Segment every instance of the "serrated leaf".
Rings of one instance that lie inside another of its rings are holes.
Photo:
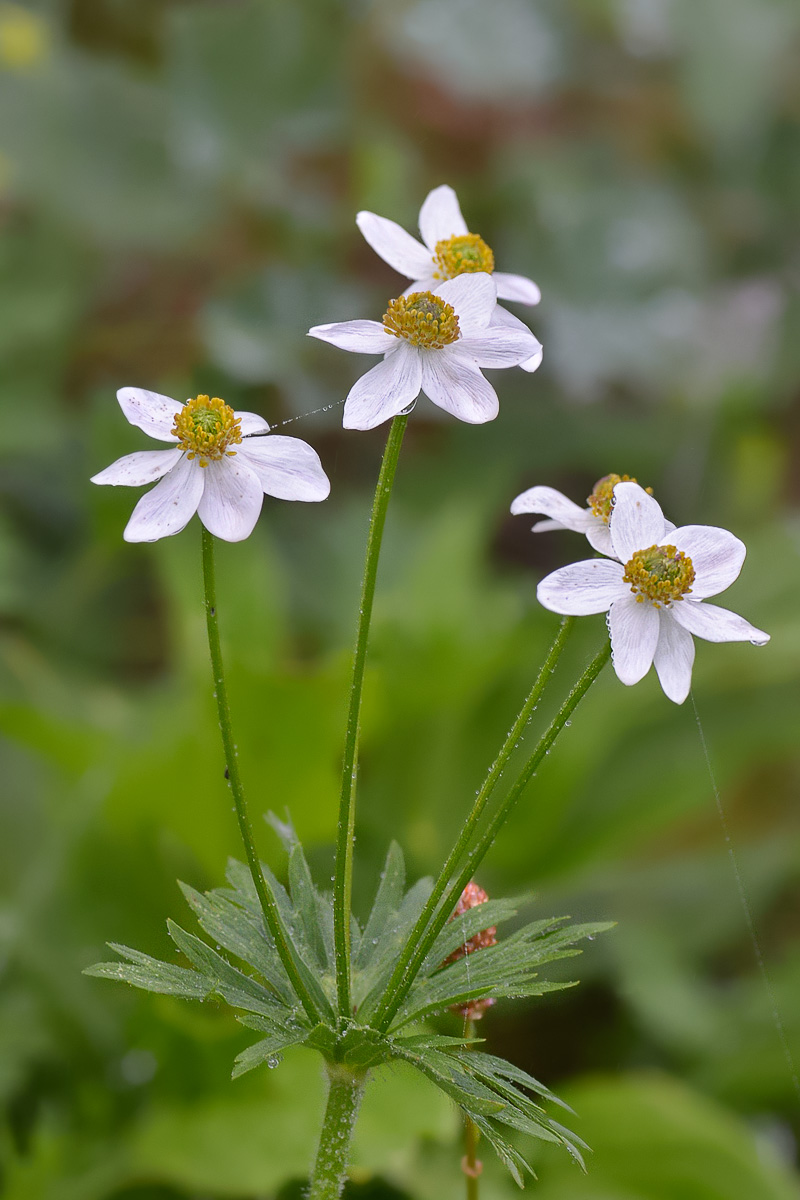
[[[333,949],[332,922],[330,926],[330,937],[323,931],[322,922],[331,920],[332,911],[328,905],[323,904],[313,882],[306,858],[300,843],[296,842],[289,855],[288,872],[289,887],[296,929],[298,922],[302,928],[305,942],[313,959],[313,965],[318,971],[334,970],[334,964],[328,956]]]
[[[516,899],[500,899],[485,902],[450,920],[437,937],[420,970],[420,975],[426,975],[438,969],[452,953],[467,943],[471,937],[492,926],[496,926],[516,915],[518,911],[519,903]]]
[[[235,968],[224,958],[200,939],[184,930],[173,921],[168,920],[167,925],[170,936],[178,948],[210,982],[210,990],[219,993],[231,1006],[268,1015],[279,1007],[272,994],[254,979]]]
[[[359,953],[354,956],[354,970],[361,970],[365,968],[372,951],[386,931],[386,927],[395,915],[402,902],[405,883],[405,868],[402,850],[396,841],[391,841],[377,891],[362,937]]]
[[[236,1078],[264,1063],[272,1067],[277,1066],[278,1062],[270,1062],[282,1051],[292,1045],[298,1044],[305,1040],[308,1030],[301,1029],[293,1033],[286,1032],[276,1034],[261,1040],[248,1047],[236,1057],[232,1073],[232,1078]]]
[[[405,943],[431,891],[432,881],[428,878],[422,878],[405,895],[398,909],[375,944],[371,937],[367,948],[371,951],[363,971],[353,974],[353,997],[358,1006],[360,1019],[366,1023],[396,962],[397,956]],[[362,944],[368,943],[365,935]]]
[[[109,943],[110,948],[129,961],[121,963],[100,963],[84,969],[83,974],[98,977],[124,981],[138,988],[161,994],[180,996],[186,998],[203,999],[212,991],[209,981],[202,975],[192,970],[165,963],[141,952],[116,943]]]

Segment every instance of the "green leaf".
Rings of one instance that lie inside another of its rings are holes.
[[[293,1033],[286,1031],[272,1035],[249,1046],[236,1057],[232,1073],[232,1078],[236,1078],[264,1063],[271,1068],[278,1066],[280,1062],[279,1053],[289,1046],[301,1043],[307,1038],[308,1029],[299,1028]]]
[[[397,912],[402,902],[405,882],[405,868],[402,850],[397,842],[391,841],[372,908],[365,926],[359,951],[354,957],[353,966],[355,971],[364,970],[369,960],[373,949],[386,932],[389,923]]]
[[[367,943],[366,934],[362,942],[372,951],[364,968],[353,976],[353,997],[358,1006],[360,1019],[366,1023],[370,1014],[378,1000],[395,964],[397,956],[410,933],[431,891],[432,883],[430,879],[422,878],[405,895],[398,910],[389,918],[382,935],[377,938],[377,945],[373,936]]]
[[[205,976],[195,971],[165,963],[141,952],[116,943],[109,943],[110,948],[129,961],[125,963],[101,963],[84,969],[83,974],[103,978],[121,980],[141,989],[157,993],[199,999],[204,999],[212,990],[212,985]]]
[[[170,936],[178,948],[209,981],[211,991],[216,992],[234,1007],[261,1013],[268,1016],[282,1006],[277,1005],[273,994],[251,977],[241,972],[199,938],[185,931],[172,920],[168,920],[167,925]]]

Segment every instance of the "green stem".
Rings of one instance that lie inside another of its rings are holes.
[[[334,937],[338,1001],[340,1016],[351,1016],[350,979],[350,917],[352,888],[356,785],[361,703],[369,632],[379,557],[387,509],[408,417],[407,413],[395,417],[390,428],[374,498],[369,528],[350,690],[350,698],[344,748],[338,824],[334,886]]]
[[[412,946],[413,954],[404,953],[400,960],[408,959],[407,965],[391,995],[388,987],[384,996],[379,1020],[375,1017],[369,1022],[377,1029],[385,1031],[411,987],[418,972],[434,941],[454,910],[464,888],[473,876],[539,765],[554,743],[580,701],[610,658],[611,646],[607,641],[579,678],[507,794],[486,826],[475,847],[469,852],[467,861],[451,885],[439,909],[417,944],[413,945],[417,926],[409,939],[406,948]],[[444,877],[451,859],[447,861],[434,890],[442,894],[450,879]],[[396,970],[392,979],[401,974]]]
[[[317,1155],[306,1200],[338,1200],[346,1182],[348,1159],[353,1129],[357,1118],[365,1084],[365,1075],[356,1075],[334,1064],[327,1064],[329,1079],[329,1091]]]
[[[280,916],[275,899],[265,879],[257,852],[240,774],[236,747],[234,742],[218,625],[216,591],[215,551],[213,534],[202,528],[202,556],[207,630],[220,728],[226,765],[226,776],[229,782],[238,823],[250,871],[267,927],[272,935],[285,970],[308,1016],[316,1023],[319,1019],[319,1012],[304,981],[292,951],[291,943]]]
[[[480,1134],[478,1129],[469,1114],[464,1112],[465,1140],[465,1153],[462,1166],[466,1182],[466,1200],[479,1200],[479,1181],[483,1166],[477,1158],[477,1148]],[[465,1025],[465,1039],[474,1039],[476,1033],[474,1020],[468,1019]]]
[[[471,842],[486,806],[513,753],[516,749],[554,671],[574,623],[574,617],[564,617],[545,661],[530,692],[523,705],[476,798],[471,811],[440,873],[433,890],[421,912],[396,965],[383,996],[371,1020],[378,1028],[385,1028],[385,1017],[395,994],[406,974],[416,946],[433,916],[451,877]]]

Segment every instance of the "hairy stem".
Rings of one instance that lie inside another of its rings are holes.
[[[479,1200],[479,1183],[482,1165],[477,1158],[477,1148],[480,1134],[478,1129],[469,1114],[464,1112],[465,1153],[462,1163],[462,1168],[466,1182],[466,1200]],[[465,1025],[465,1039],[474,1039],[476,1033],[474,1020],[468,1019]]]
[[[471,811],[439,875],[432,891],[399,958],[381,1001],[371,1020],[380,1028],[385,1028],[385,1018],[395,994],[408,970],[415,948],[429,923],[457,866],[472,841],[486,806],[512,755],[515,751],[553,673],[574,623],[574,618],[564,616],[554,641],[531,690],[524,703],[475,800]]]
[[[353,1074],[345,1069],[333,1064],[327,1064],[329,1079],[329,1091],[317,1155],[308,1192],[308,1200],[336,1200],[340,1197],[346,1181],[350,1144],[365,1085],[365,1076]]]
[[[444,894],[444,900],[425,931],[415,943],[418,922],[408,941],[398,966],[407,958],[407,965],[402,974],[396,969],[392,979],[399,978],[391,995],[388,986],[382,1002],[380,1019],[376,1016],[369,1022],[382,1031],[387,1028],[409,990],[431,946],[453,912],[464,888],[474,874],[537,768],[554,743],[580,701],[610,658],[611,646],[607,641],[579,678],[508,792],[487,824],[477,843],[468,853],[467,860],[447,891],[450,875],[445,878],[452,856],[445,865],[433,891]]]
[[[407,412],[393,419],[386,445],[372,507],[363,575],[344,749],[338,823],[334,885],[334,936],[338,1006],[341,1017],[351,1016],[350,965],[350,918],[353,870],[353,852],[361,702],[369,632],[380,551],[387,509],[408,417]]]
[[[218,625],[216,591],[215,550],[213,534],[202,528],[202,557],[207,630],[220,729],[226,765],[226,774],[233,798],[236,815],[250,871],[267,927],[272,935],[285,970],[306,1013],[315,1023],[319,1018],[319,1010],[302,975],[302,965],[296,959],[289,937],[281,919],[274,896],[263,874],[256,848],[239,769],[237,751],[234,741]]]

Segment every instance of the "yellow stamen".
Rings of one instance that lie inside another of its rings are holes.
[[[596,482],[592,494],[586,499],[593,514],[603,520],[605,524],[609,523],[614,500],[613,489],[619,482],[638,482],[636,478],[626,475],[610,474],[603,477]],[[649,495],[653,494],[653,489],[649,487],[644,489]]]
[[[690,592],[696,575],[691,558],[671,545],[654,545],[646,549],[637,551],[625,565],[623,581],[629,583],[638,603],[649,599],[656,607],[667,607]]]
[[[414,345],[427,349],[439,349],[456,341],[460,336],[458,318],[452,306],[429,291],[413,293],[409,296],[403,296],[391,301],[383,319],[383,324],[389,333],[407,340]]]
[[[237,452],[228,448],[242,441],[240,422],[233,410],[218,397],[210,399],[207,395],[200,395],[189,400],[175,417],[172,432],[178,439],[180,448],[187,451],[190,459],[198,457],[200,467],[206,467],[210,461],[218,460],[226,456],[233,456]]]
[[[453,278],[463,273],[483,272],[491,274],[494,270],[494,256],[490,247],[476,234],[469,233],[464,235],[459,235],[437,242],[434,257],[438,270],[434,272],[434,278],[441,279]]]

